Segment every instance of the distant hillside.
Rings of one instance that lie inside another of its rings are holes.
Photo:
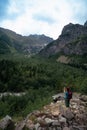
[[[24,36],[17,34],[14,32],[10,30],[2,28],[0,28],[0,54],[8,54],[6,53],[13,54],[17,53],[30,54],[37,53],[45,46],[49,43],[53,41],[53,39],[44,35],[34,35]]]
[[[64,27],[61,34],[57,40],[53,41],[49,44],[42,50],[41,49],[40,55],[46,56],[50,56],[60,53],[66,55],[82,55],[87,54],[87,22],[83,25],[69,23],[68,25],[64,26]]]

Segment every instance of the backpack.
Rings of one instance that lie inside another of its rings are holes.
[[[68,94],[68,99],[72,99],[72,92],[70,90]]]

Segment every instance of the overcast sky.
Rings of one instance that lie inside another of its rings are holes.
[[[0,0],[0,27],[6,28],[14,31],[17,33],[24,35],[37,34],[44,34],[51,37],[55,39],[57,39],[59,35],[60,35],[63,28],[66,24],[71,23],[69,22],[76,24],[74,23],[84,24],[84,23],[87,19],[87,0]]]

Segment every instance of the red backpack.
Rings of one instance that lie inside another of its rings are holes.
[[[68,93],[68,98],[71,99],[72,99],[72,92],[70,90]]]

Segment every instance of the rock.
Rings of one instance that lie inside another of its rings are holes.
[[[39,122],[40,126],[43,127],[47,127],[47,123],[43,120],[42,120],[40,121]]]
[[[24,120],[20,122],[19,122],[16,127],[15,130],[23,130],[25,127],[25,120]]]
[[[35,128],[35,126],[33,122],[33,121],[28,119],[25,124],[26,128],[27,128],[31,130]],[[38,122],[38,124],[39,124],[39,123]]]
[[[66,108],[64,101],[65,100],[60,100],[55,103],[51,103],[51,104],[44,106],[42,110],[34,111],[32,113],[28,114],[26,118],[18,123],[16,126],[15,130],[87,130],[87,108],[85,104],[86,104],[86,100],[84,100],[86,96],[84,95],[75,95],[75,97],[73,93],[73,98],[70,102],[70,108]],[[0,123],[0,128],[3,130],[14,130],[14,123],[11,118],[12,117],[7,116],[1,120]]]
[[[87,126],[82,126],[78,125],[80,126],[73,126],[73,129],[76,130],[87,130]]]
[[[61,114],[66,118],[66,119],[70,121],[71,120],[75,117],[74,116],[73,112],[69,109],[68,109],[64,111],[65,112]]]
[[[85,102],[87,102],[87,96],[85,95],[81,95],[80,97],[80,101],[81,100]]]
[[[40,124],[38,123],[36,124],[35,125],[35,130],[39,130],[38,129],[40,126]]]
[[[56,102],[64,99],[64,95],[65,94],[61,93],[53,96],[52,95],[53,101],[55,104]]]
[[[77,119],[77,122],[81,125],[86,125],[87,123],[87,115],[83,113],[81,115],[80,113],[76,115]]]
[[[63,130],[70,130],[70,128],[68,127],[64,127]]]
[[[0,128],[4,130],[5,128],[5,130],[9,129],[10,130],[14,130],[15,128],[14,122],[13,121],[11,117],[7,115],[7,116],[3,118],[0,122]]]
[[[55,120],[52,124],[52,126],[56,126],[60,127],[61,125],[59,121],[57,120]]]
[[[59,118],[59,122],[66,123],[66,118],[64,118],[64,117],[60,115]]]
[[[50,124],[55,121],[49,118],[45,118],[45,122],[48,124]]]

